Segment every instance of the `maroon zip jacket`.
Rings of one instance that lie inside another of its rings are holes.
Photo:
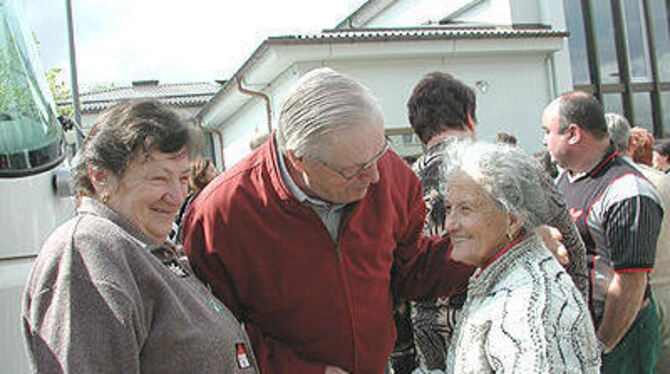
[[[450,259],[451,246],[447,239],[421,237],[425,211],[420,182],[400,157],[390,151],[378,161],[379,182],[371,186],[363,199],[350,206],[343,216],[337,243],[333,240],[319,217],[309,206],[294,198],[282,181],[273,138],[252,154],[209,184],[194,201],[185,218],[184,245],[196,272],[246,326],[262,373],[323,373],[327,365],[337,366],[351,373],[372,374],[383,373],[395,340],[395,327],[392,311],[392,287],[399,296],[414,299],[427,299],[454,293],[466,283],[473,269]]]

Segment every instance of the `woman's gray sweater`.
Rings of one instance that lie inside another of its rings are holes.
[[[185,259],[178,257],[172,246],[155,244],[125,219],[95,200],[83,198],[78,215],[54,231],[45,243],[33,267],[24,295],[22,322],[33,369],[37,372],[54,373],[258,373],[249,341],[241,325],[224,305],[196,278]]]

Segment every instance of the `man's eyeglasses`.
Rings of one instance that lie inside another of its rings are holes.
[[[316,162],[317,161],[329,169],[337,173],[343,178],[348,181],[352,180],[358,177],[366,171],[371,167],[390,149],[390,145],[386,139],[383,149],[375,156],[370,160],[360,166],[354,166],[347,168],[341,168],[315,157]]]

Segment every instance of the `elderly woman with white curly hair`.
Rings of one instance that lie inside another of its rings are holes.
[[[584,373],[599,372],[599,353],[593,325],[586,304],[570,278],[534,231],[545,215],[546,204],[537,165],[519,149],[513,147],[465,141],[454,144],[446,154],[443,171],[446,215],[445,225],[453,244],[453,259],[478,267],[471,279],[462,311],[463,319],[458,323],[447,358],[447,373],[480,373],[495,372],[518,373]]]

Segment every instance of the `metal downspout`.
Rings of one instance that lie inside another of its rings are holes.
[[[549,53],[545,59],[545,63],[549,80],[549,99],[550,101],[557,97],[557,83],[556,70],[555,66],[554,55],[557,52]]]
[[[270,100],[268,96],[264,93],[250,90],[242,87],[242,80],[239,76],[235,76],[235,81],[236,79],[238,89],[242,93],[261,98],[265,101],[266,105],[267,119],[267,133],[270,134],[272,133],[272,118]]]

